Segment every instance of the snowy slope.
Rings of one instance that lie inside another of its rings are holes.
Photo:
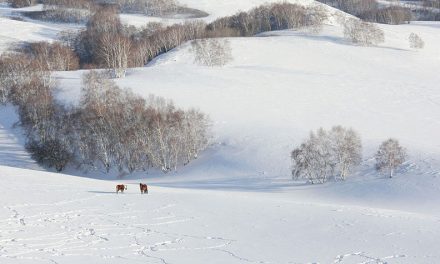
[[[129,70],[126,78],[118,81],[121,87],[129,87],[136,93],[147,96],[151,93],[173,99],[177,105],[185,107],[197,107],[212,116],[214,137],[213,145],[199,160],[171,175],[153,174],[131,176],[145,178],[157,185],[170,187],[248,191],[281,191],[306,193],[309,199],[331,200],[365,206],[373,206],[413,211],[438,212],[440,177],[440,144],[438,138],[440,131],[440,93],[437,88],[440,78],[436,71],[440,63],[440,52],[435,44],[440,42],[438,23],[418,23],[399,26],[381,26],[386,32],[387,42],[379,47],[362,47],[351,45],[342,39],[342,29],[337,26],[327,26],[319,36],[312,36],[299,32],[288,31],[267,33],[265,37],[230,39],[235,61],[223,68],[210,68],[194,65],[189,44],[177,49],[157,59],[146,68]],[[290,151],[306,137],[309,131],[323,126],[327,128],[337,124],[354,127],[361,134],[364,146],[364,165],[359,168],[348,182],[304,189],[295,185],[290,179]],[[388,180],[374,171],[374,161],[372,157],[379,143],[389,137],[396,137],[409,149],[410,159],[399,171],[398,179]],[[59,98],[69,103],[78,102],[82,72],[56,73],[61,91]],[[412,32],[417,32],[426,42],[425,50],[415,51],[408,48],[407,37]]]
[[[329,25],[319,37],[291,31],[272,33],[280,36],[231,39],[234,61],[223,68],[210,68],[194,65],[189,44],[159,58],[146,68],[129,70],[127,78],[118,81],[120,86],[132,88],[134,92],[147,96],[151,93],[173,99],[177,105],[185,107],[197,107],[210,115],[213,120],[217,146],[213,147],[214,157],[208,164],[213,174],[225,166],[233,173],[237,172],[246,174],[289,177],[289,151],[307,135],[310,130],[339,124],[352,127],[359,131],[364,141],[366,159],[370,158],[379,143],[389,137],[397,137],[409,149],[415,162],[426,157],[438,159],[440,151],[440,141],[435,140],[440,131],[439,115],[440,95],[437,86],[440,80],[437,70],[440,60],[440,52],[435,44],[440,42],[439,29],[432,24],[393,26],[383,26],[388,40],[382,47],[361,47],[352,45],[342,40],[341,28]],[[62,93],[59,97],[65,99],[70,103],[78,100],[82,72],[58,73]],[[417,52],[408,49],[407,36],[413,31],[419,33],[426,42],[426,49]],[[202,166],[204,174],[207,166]]]
[[[0,166],[10,166],[22,168],[35,169],[41,169],[38,165],[30,156],[24,147],[25,140],[21,130],[19,127],[15,127],[15,123],[19,120],[16,112],[13,107],[8,105],[9,106],[0,106]]]

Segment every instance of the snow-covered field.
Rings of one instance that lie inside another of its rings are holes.
[[[280,193],[259,193],[177,189],[150,187],[150,195],[140,195],[137,184],[129,185],[126,193],[115,195],[113,182],[100,181],[55,174],[4,167],[0,167],[2,174],[0,182],[4,188],[0,202],[0,263],[225,263],[436,263],[440,257],[438,247],[440,232],[440,220],[438,216],[401,211],[337,204],[329,200],[318,202],[310,202],[294,192]]]
[[[129,175],[123,180],[95,172],[86,173],[70,168],[67,173],[82,177],[46,172],[27,155],[19,129],[11,127],[18,119],[12,107],[0,107],[0,183],[3,188],[0,197],[0,263],[166,263],[440,263],[440,96],[438,71],[440,64],[440,23],[422,22],[408,25],[393,26],[381,25],[387,41],[378,47],[358,47],[343,40],[341,26],[330,22],[318,36],[292,31],[272,32],[253,38],[230,39],[234,60],[223,68],[211,68],[194,65],[189,43],[158,58],[146,67],[128,70],[126,78],[117,81],[119,85],[144,96],[154,94],[173,99],[178,106],[195,107],[209,114],[213,122],[213,144],[199,159],[175,173],[164,175],[157,173]],[[327,128],[335,125],[351,126],[361,134],[364,147],[364,162],[348,181],[314,186],[291,182],[289,152],[306,137],[308,132],[322,126]],[[51,25],[29,20],[23,21],[10,20],[11,8],[1,5],[0,43],[5,39],[25,41],[56,38],[56,32],[75,25]],[[397,137],[408,149],[410,157],[393,180],[374,172],[372,156],[379,143],[389,137]],[[182,4],[210,13],[206,20],[248,9],[267,1],[254,0],[226,1],[198,0],[181,0]],[[58,99],[75,104],[79,97],[82,71],[55,73],[59,88]],[[409,50],[408,37],[411,32],[419,34],[426,43],[425,49],[419,51]],[[142,25],[144,17],[127,15],[122,19],[132,24]],[[138,187],[139,180],[150,184],[150,194],[141,196]],[[120,182],[129,185],[126,193],[116,195],[113,188]]]

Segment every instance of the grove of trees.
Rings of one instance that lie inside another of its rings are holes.
[[[208,146],[210,135],[210,122],[208,117],[200,111],[193,109],[185,110],[175,107],[173,103],[162,98],[150,96],[147,100],[128,91],[120,89],[112,80],[106,78],[105,72],[91,71],[84,76],[83,87],[79,107],[65,107],[54,99],[54,84],[50,76],[50,70],[55,69],[50,63],[41,63],[39,56],[29,53],[8,53],[0,56],[0,97],[3,103],[9,102],[17,106],[21,125],[24,129],[27,140],[26,147],[37,161],[49,167],[55,167],[59,172],[69,164],[85,168],[102,168],[108,171],[115,169],[121,172],[131,172],[153,168],[168,172],[195,159]]]
[[[308,139],[304,141],[301,145],[293,150],[291,154],[293,165],[292,175],[293,179],[305,179],[312,183],[323,183],[333,178],[343,180],[347,178],[354,167],[360,164],[362,157],[362,146],[360,138],[357,132],[352,129],[339,126],[335,126],[331,130],[327,131],[321,127],[317,132],[311,132]]]
[[[400,24],[405,23],[411,21],[412,17],[411,10],[408,8],[398,5],[394,5],[386,7],[381,7],[376,0],[318,0],[318,1],[329,5],[339,9],[343,11],[353,15],[366,21],[379,23],[390,24]]]
[[[362,161],[362,144],[359,134],[351,128],[345,128],[341,126],[336,126],[327,131],[321,127],[315,132],[311,132],[308,138],[291,152],[292,168],[292,178],[295,180],[304,179],[313,184],[318,183],[324,183],[331,179],[340,180],[345,180]],[[407,157],[406,150],[394,139],[389,139],[381,144],[375,156],[376,164],[375,166],[378,171],[386,171],[391,179],[396,168],[403,164]]]

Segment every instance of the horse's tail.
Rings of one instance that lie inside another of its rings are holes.
[[[126,191],[127,189],[127,185],[124,185],[125,189]]]

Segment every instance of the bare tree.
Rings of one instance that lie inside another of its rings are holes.
[[[106,67],[113,70],[113,76],[116,78],[120,78],[125,77],[125,73],[128,66],[130,50],[131,48],[131,40],[121,34],[110,34],[106,33],[101,35],[99,42],[98,54],[101,59],[105,62]]]
[[[229,41],[226,39],[221,40],[219,39],[202,39],[200,40],[196,40],[192,42],[192,51],[195,57],[195,62],[201,65],[214,67],[215,66],[225,66],[228,62],[232,60],[231,47]]]
[[[392,178],[394,174],[395,169],[398,167],[406,160],[407,156],[406,150],[399,143],[396,139],[389,139],[383,142],[380,146],[375,156],[376,162],[376,169],[381,171],[385,170],[389,172],[389,177]]]
[[[422,38],[418,35],[414,33],[411,33],[409,36],[409,40],[410,48],[417,49],[423,49],[425,44]]]
[[[331,146],[335,161],[336,164],[336,168],[339,172],[339,177],[341,180],[345,180],[354,167],[360,164],[362,157],[362,145],[361,140],[357,132],[352,129],[348,129],[341,126],[334,126],[329,133]]]
[[[348,39],[357,44],[367,46],[376,45],[380,43],[384,42],[384,32],[378,27],[374,24],[366,22],[356,19],[351,18],[346,20],[345,19],[344,28],[344,36]]]

